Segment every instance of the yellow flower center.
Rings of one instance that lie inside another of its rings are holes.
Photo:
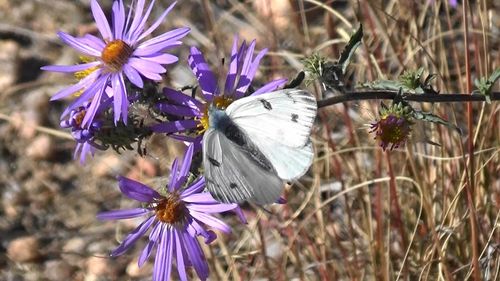
[[[78,71],[74,73],[74,77],[79,81],[83,79],[99,68],[99,66],[95,66],[81,71]],[[92,62],[96,60],[95,59],[88,57],[84,56],[80,56],[80,58],[81,62],[86,63]],[[72,94],[76,97],[80,96],[84,91],[84,89],[82,89]]]
[[[103,50],[101,56],[102,60],[111,71],[115,72],[121,70],[122,66],[126,63],[133,52],[133,49],[123,41],[118,39],[119,40],[114,40],[108,43]]]
[[[157,219],[165,223],[174,224],[183,221],[185,217],[187,210],[184,204],[180,199],[178,195],[170,194],[165,198],[156,206],[155,210]]]
[[[199,135],[203,133],[208,129],[209,125],[209,116],[208,111],[210,104],[206,103],[203,115],[199,120],[200,124],[198,125],[198,129]],[[216,96],[213,101],[212,104],[213,105],[217,108],[222,110],[227,108],[233,101],[233,100],[234,99],[223,96]]]

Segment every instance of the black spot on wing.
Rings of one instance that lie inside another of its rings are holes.
[[[270,104],[267,100],[263,99],[259,99],[259,101],[263,104],[264,108],[268,110],[272,110],[272,107],[271,102]]]
[[[239,186],[235,183],[231,182],[230,184],[230,188],[233,189],[238,187]]]
[[[220,165],[220,162],[219,162],[215,159],[211,157],[208,157],[209,162],[213,165],[217,167],[221,166]]]
[[[298,121],[299,115],[294,113],[292,113],[291,116],[291,121],[297,123]]]

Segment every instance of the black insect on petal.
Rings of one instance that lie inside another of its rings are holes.
[[[264,108],[268,110],[272,110],[272,106],[271,103],[270,103],[266,100],[264,99],[260,99],[260,102],[263,104]]]
[[[220,165],[220,164],[216,159],[209,157],[208,158],[208,159],[212,165],[217,166],[215,167],[219,167]]]
[[[298,121],[299,115],[294,113],[292,113],[291,116],[291,121],[297,123]]]

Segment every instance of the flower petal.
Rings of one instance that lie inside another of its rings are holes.
[[[100,32],[102,36],[105,40],[110,41],[114,39],[108,22],[100,6],[96,0],[92,0],[91,3],[91,7],[92,13],[97,25],[97,27]]]
[[[235,81],[238,74],[237,72],[238,70],[238,37],[239,36],[235,35],[233,40],[233,44],[232,48],[231,55],[228,72],[226,77],[225,88],[225,92],[229,94],[233,92]]]
[[[187,207],[188,209],[196,211],[206,213],[220,213],[232,210],[238,207],[234,204],[216,204],[215,202],[212,204],[188,204]],[[192,195],[190,199],[194,199],[192,197],[195,195]],[[182,200],[185,201],[187,200]]]
[[[149,228],[154,221],[155,220],[155,216],[151,216],[140,224],[136,229],[129,234],[127,236],[121,244],[114,250],[112,252],[110,255],[114,257],[118,256],[122,254],[126,251],[141,237],[142,237]]]
[[[96,57],[100,57],[101,53],[99,50],[97,50],[86,44],[85,44],[78,39],[64,32],[61,31],[57,33],[61,40],[68,45],[77,50],[87,55]]]
[[[167,87],[163,87],[163,94],[170,100],[180,105],[184,105],[189,107],[200,112],[200,111],[204,106],[203,104],[194,98],[191,97],[179,91],[177,91]]]
[[[62,114],[62,117],[64,117],[73,110],[87,102],[95,96],[97,92],[102,91],[102,88],[105,87],[108,79],[108,75],[103,75],[96,80],[97,81],[92,81],[79,97],[66,108]],[[105,104],[103,101],[101,105],[102,108]]]
[[[154,47],[155,49],[158,48],[153,46],[155,46],[166,43],[170,43],[171,44],[186,36],[189,32],[191,28],[185,27],[181,27],[183,28],[179,28],[169,31],[157,36],[147,40],[141,43],[137,48],[137,50],[140,50],[145,52],[144,50],[150,47]],[[137,52],[133,54],[137,55]]]
[[[178,168],[178,160],[179,159],[175,158],[172,164],[172,167],[170,173],[170,177],[168,185],[168,191],[171,193],[175,191],[176,189],[177,178]]]
[[[177,268],[179,275],[179,276],[182,281],[186,281],[188,280],[186,270],[186,265],[184,259],[185,259],[183,251],[183,245],[181,244],[180,237],[181,233],[178,233],[175,229],[174,231],[175,235],[173,235],[175,239],[175,246],[176,260]]]
[[[216,91],[217,89],[217,81],[214,75],[210,69],[203,56],[201,52],[195,47],[191,47],[191,51],[188,60],[190,66],[192,70],[198,81],[205,99],[207,102],[211,102],[214,95],[217,95]]]
[[[114,120],[115,126],[120,119],[121,119],[124,124],[127,125],[128,113],[128,108],[129,104],[127,96],[126,88],[125,84],[123,80],[123,76],[121,73],[113,74],[111,79],[112,85],[114,92],[114,97],[113,95],[114,101]]]
[[[152,251],[156,243],[155,241],[149,241],[147,245],[144,248],[139,257],[138,262],[138,266],[140,267],[144,266],[143,265],[147,260],[151,254]]]
[[[172,64],[178,61],[179,60],[178,57],[170,54],[165,53],[163,54],[152,56],[141,56],[140,59],[155,62],[161,64]]]
[[[126,63],[123,67],[123,70],[126,76],[131,83],[140,88],[143,88],[144,84],[142,79],[139,73],[132,67],[127,64]]]
[[[155,2],[155,0],[152,0],[146,12],[140,19],[140,21],[135,29],[136,30],[129,30],[129,32],[131,32],[129,37],[130,43],[131,43],[135,44],[138,40],[136,39],[139,37],[143,30],[146,22],[151,12]]]
[[[160,16],[147,30],[143,32],[137,40],[139,41],[141,40],[150,34],[162,23],[164,19],[171,10],[173,9],[177,2],[175,2],[171,4]]]
[[[101,75],[101,70],[96,70],[86,77],[75,84],[60,91],[53,95],[50,99],[51,101],[60,99],[72,94],[76,93],[82,89],[87,88],[91,88],[93,87],[88,87],[94,83],[95,86],[96,79],[99,77],[100,73]]]
[[[158,281],[170,280],[171,268],[173,261],[172,259],[174,247],[173,243],[175,238],[173,237],[174,233],[170,228],[163,228],[164,233],[162,233],[162,237],[159,246],[157,247],[157,251],[153,271],[153,280]]]
[[[198,126],[199,122],[195,120],[177,120],[179,121],[174,121],[166,122],[158,124],[152,126],[152,130],[158,133],[169,133],[180,132],[191,129],[195,128]]]
[[[159,193],[147,186],[141,183],[131,179],[122,176],[118,176],[117,178],[119,185],[120,191],[125,195],[130,198],[140,202],[149,203],[155,200],[153,199],[159,199],[163,197]]]
[[[101,220],[113,220],[128,219],[132,218],[139,217],[149,212],[150,212],[150,210],[143,208],[136,208],[132,209],[128,209],[116,210],[98,213],[97,218]]]
[[[166,73],[166,69],[159,64],[153,62],[133,57],[129,59],[128,64],[133,67],[141,74],[147,78],[158,81],[162,79],[160,75],[158,74],[162,73]]]
[[[137,3],[135,7],[135,11],[132,22],[131,23],[129,29],[128,27],[128,32],[126,36],[127,43],[132,43],[131,41],[131,37],[137,28],[139,24],[141,19],[142,13],[144,9],[145,0],[138,0]],[[132,10],[132,7],[129,9]]]
[[[198,220],[197,220],[193,217],[191,217],[190,222],[189,220],[187,231],[196,235],[200,235],[205,238],[204,239],[206,244],[208,244],[215,240],[218,236],[212,231],[208,231],[200,224]],[[190,231],[189,228],[193,228]]]
[[[81,42],[86,44],[102,53],[102,52],[106,45],[104,41],[101,39],[93,35],[89,34],[85,34],[84,36],[79,38],[79,39]]]
[[[160,102],[156,104],[157,109],[162,112],[165,113],[175,115],[181,117],[195,117],[199,116],[199,112],[189,107],[184,106],[180,105],[174,105],[168,102]]]
[[[91,124],[97,112],[99,107],[102,103],[104,90],[105,90],[107,81],[101,77],[101,78],[97,80],[95,84],[96,88],[95,94],[92,99],[92,101],[86,112],[82,122],[82,127],[89,127]]]
[[[120,41],[123,37],[123,32],[125,24],[125,10],[123,2],[123,0],[118,0],[120,1],[115,1],[112,6],[112,15],[114,31],[114,39],[120,39]]]
[[[184,156],[179,174],[179,183],[180,185],[184,184],[186,180],[190,170],[192,161],[194,146],[193,144],[190,144]]]
[[[191,216],[207,225],[226,233],[230,233],[231,229],[229,225],[228,225],[222,221],[216,218],[211,216],[204,213],[193,210],[190,209],[190,214]]]
[[[198,276],[202,280],[207,280],[209,273],[208,263],[207,265],[206,259],[203,253],[197,240],[189,235],[188,233],[183,233],[182,237],[183,245],[185,245],[187,254],[188,254],[190,262],[191,262]]]
[[[181,195],[181,199],[183,199],[190,196],[191,195],[202,191],[205,187],[205,179],[204,177],[200,177],[197,181],[193,183],[187,188],[183,191]]]
[[[96,61],[88,63],[73,65],[50,65],[41,67],[41,69],[45,71],[60,72],[76,72],[85,70],[98,65],[102,62]]]
[[[253,96],[271,92],[275,90],[280,87],[284,86],[288,80],[289,79],[283,78],[285,79],[277,79],[267,83],[258,89],[253,93],[251,95]]]

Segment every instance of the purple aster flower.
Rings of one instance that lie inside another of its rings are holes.
[[[208,114],[207,116],[208,105],[212,104],[222,109],[227,107],[233,101],[245,96],[257,71],[258,67],[263,56],[267,53],[267,49],[260,51],[254,59],[255,39],[247,46],[244,41],[238,49],[238,38],[235,37],[232,48],[231,57],[229,61],[229,66],[223,89],[219,88],[219,84],[216,77],[209,67],[203,55],[196,47],[192,47],[190,51],[189,62],[191,68],[198,81],[203,96],[204,102],[198,100],[186,95],[179,91],[168,88],[164,88],[163,93],[168,101],[160,103],[157,106],[160,111],[167,114],[179,117],[179,120],[166,122],[153,126],[153,130],[156,132],[169,134],[173,137],[182,140],[195,143],[196,150],[200,148],[203,136],[203,132],[208,128]],[[288,79],[278,79],[265,84],[250,95],[258,95],[272,91],[284,85]],[[185,133],[196,128],[198,135],[194,136]]]
[[[97,110],[96,115],[90,126],[86,127],[81,126],[83,119],[91,104],[89,101],[84,102],[83,105],[71,110],[68,118],[60,122],[60,126],[63,128],[70,128],[73,137],[77,143],[74,153],[74,159],[79,158],[82,165],[85,161],[88,154],[94,155],[96,149],[105,150],[105,147],[95,142],[95,137],[103,125],[103,120],[100,119],[100,114],[104,108],[112,102],[112,98],[107,98],[105,102],[103,102]]]
[[[82,53],[89,58],[89,62],[77,65],[65,66],[54,65],[42,67],[43,70],[59,72],[75,72],[75,74],[85,72],[84,78],[77,83],[56,93],[50,100],[57,100],[81,91],[81,94],[68,108],[63,114],[63,117],[90,99],[91,103],[82,121],[82,126],[89,127],[96,113],[97,108],[105,97],[106,87],[113,87],[110,93],[114,99],[113,106],[115,124],[119,119],[126,123],[129,103],[125,82],[125,77],[134,85],[140,88],[144,86],[143,78],[157,81],[161,80],[160,74],[167,71],[162,65],[171,64],[178,61],[178,57],[162,52],[166,50],[181,44],[179,40],[188,34],[190,28],[178,28],[146,40],[149,35],[159,26],[176,3],[171,4],[152,25],[146,29],[146,22],[153,8],[153,0],[144,13],[145,0],[138,0],[135,6],[130,8],[127,16],[123,0],[115,1],[112,7],[112,25],[109,24],[107,19],[96,0],[91,0],[91,9],[102,39],[89,34],[82,37],[75,37],[63,32],[57,33],[62,41]]]
[[[133,180],[123,177],[118,177],[120,190],[124,195],[142,203],[146,207],[111,211],[98,214],[98,218],[104,220],[128,219],[146,215],[145,220],[132,232],[124,240],[110,255],[117,256],[122,254],[150,229],[149,241],[139,257],[138,265],[142,266],[156,246],[156,252],[153,276],[153,280],[169,280],[173,261],[176,260],[178,273],[181,280],[187,280],[186,266],[193,266],[199,278],[205,281],[208,277],[208,266],[202,250],[196,237],[203,236],[207,245],[217,237],[214,232],[203,228],[206,225],[226,233],[231,231],[230,227],[222,221],[212,216],[212,214],[235,210],[244,222],[243,214],[236,204],[222,204],[218,202],[207,192],[202,192],[205,186],[205,182],[203,176],[185,187],[188,178],[194,146],[190,145],[179,168],[177,158],[173,163],[169,182],[165,194],[161,194],[147,186]]]

